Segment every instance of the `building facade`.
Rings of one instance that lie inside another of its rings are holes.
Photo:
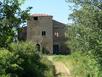
[[[65,43],[67,39],[65,36],[65,31],[66,27],[65,29],[65,24],[59,22],[55,20],[53,20],[53,17],[49,15],[43,14],[33,14],[27,22],[27,27],[24,29],[26,29],[25,31],[26,37],[23,35],[24,33],[23,34],[19,33],[19,34],[23,36],[19,36],[27,39],[25,40],[30,41],[31,41],[35,43],[36,43],[37,47],[38,47],[39,51],[43,51],[47,53],[54,54],[63,53],[67,53],[68,51],[66,46]]]

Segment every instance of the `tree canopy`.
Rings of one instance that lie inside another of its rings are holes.
[[[70,16],[70,17],[73,21],[74,22],[68,29],[68,39],[69,37],[68,43],[70,47],[72,50],[73,51],[80,51],[84,53],[91,54],[95,55],[94,56],[94,57],[100,66],[101,71],[102,69],[101,67],[102,63],[102,0],[68,0],[66,1],[72,2],[77,6],[79,6],[79,8],[75,8],[73,11],[73,12]],[[101,77],[100,75],[99,77]]]
[[[30,7],[29,6],[26,10],[22,10],[20,7],[22,3],[23,1],[24,3],[24,0],[18,1],[20,0],[2,0],[4,1],[0,2],[0,47],[7,47],[9,43],[11,43],[14,39],[15,33],[14,32],[14,28],[17,30],[21,23],[27,22],[26,21],[28,18],[30,9],[32,8]]]

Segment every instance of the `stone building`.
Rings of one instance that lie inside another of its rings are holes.
[[[31,41],[35,43],[36,43],[37,46],[40,51],[47,51],[45,52],[53,54],[62,53],[67,53],[68,50],[65,44],[65,43],[67,39],[65,36],[65,24],[62,23],[55,20],[53,20],[53,17],[49,15],[43,14],[33,14],[27,22],[27,27],[22,28],[24,29],[24,32],[20,32],[19,34],[19,38],[22,38],[28,40],[26,41]]]

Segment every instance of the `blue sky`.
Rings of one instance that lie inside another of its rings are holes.
[[[71,22],[72,21],[68,21],[68,18],[69,14],[73,11],[67,6],[71,6],[72,4],[64,2],[66,1],[64,0],[26,0],[24,4],[22,5],[22,9],[24,9],[28,7],[28,6],[32,6],[34,8],[31,10],[31,14],[36,13],[42,13],[50,15],[54,16],[53,17],[53,19],[54,19],[61,22],[66,24]]]

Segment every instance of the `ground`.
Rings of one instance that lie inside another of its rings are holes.
[[[52,60],[52,62],[55,67],[55,72],[56,70],[55,75],[55,77],[71,77],[70,70],[66,67],[64,63],[60,61],[55,61],[53,60],[53,56],[48,56],[48,58],[51,62]]]

